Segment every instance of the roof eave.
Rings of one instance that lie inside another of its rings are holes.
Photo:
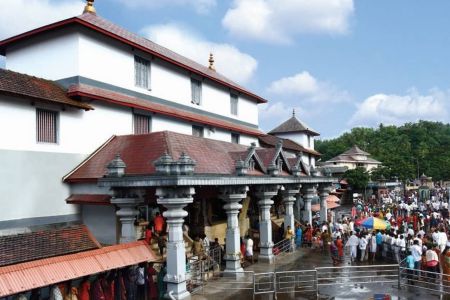
[[[197,74],[231,88],[256,100],[257,104],[267,103],[267,100],[255,94],[236,86],[213,77],[205,73],[188,66],[149,49],[110,32],[77,17],[70,18],[37,28],[15,36],[6,39],[0,42],[0,55],[5,56],[7,47],[12,44],[26,38],[45,32],[49,31],[71,24],[80,24],[93,30],[113,38],[121,42],[153,55],[166,61],[176,65]]]

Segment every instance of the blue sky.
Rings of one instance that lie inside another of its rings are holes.
[[[396,124],[423,119],[448,122],[450,111],[450,20],[450,0],[425,1],[399,0],[356,1],[348,0],[96,0],[95,4],[98,14],[134,32],[138,33],[206,65],[209,51],[215,52],[217,70],[269,100],[269,104],[260,107],[260,127],[265,130],[271,129],[290,116],[293,108],[297,110],[297,116],[322,134],[322,138],[334,137],[355,126],[376,126],[380,123]],[[8,9],[0,11],[0,38],[79,13],[84,5],[82,0],[8,0]]]

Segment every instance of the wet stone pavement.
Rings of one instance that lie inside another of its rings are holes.
[[[192,300],[213,299],[227,300],[250,299],[260,300],[273,299],[283,300],[298,299],[374,299],[374,295],[381,294],[391,296],[391,299],[450,299],[448,298],[442,298],[437,294],[430,291],[415,289],[408,287],[403,287],[399,291],[397,282],[381,283],[364,283],[358,284],[352,283],[343,279],[341,283],[319,286],[319,298],[315,293],[307,292],[290,292],[283,294],[277,294],[276,299],[272,293],[257,295],[253,295],[253,287],[249,284],[232,284],[234,280],[229,280],[230,284],[224,285],[206,284],[202,290],[196,294],[192,296]],[[334,267],[329,254],[321,251],[308,248],[301,248],[294,253],[277,258],[274,264],[257,263],[246,268],[245,271],[254,271],[255,273],[309,270],[320,267]],[[351,264],[348,259],[336,266],[339,267],[362,265],[369,265],[368,262]],[[374,274],[379,281],[388,267],[377,267],[378,272]],[[386,262],[376,262],[376,265],[387,265],[392,263]],[[388,278],[385,280],[396,280],[396,278]],[[236,281],[248,281],[248,278]],[[369,278],[363,281],[371,281],[371,278]],[[239,289],[244,286],[248,289]]]

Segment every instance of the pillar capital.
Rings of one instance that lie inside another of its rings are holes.
[[[116,214],[119,218],[120,223],[121,227],[121,233],[119,239],[119,243],[125,243],[137,240],[136,239],[136,234],[134,224],[138,211],[136,208],[137,205],[142,202],[142,198],[118,198],[114,197],[109,201],[120,209],[116,210]]]

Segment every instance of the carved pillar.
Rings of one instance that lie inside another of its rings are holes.
[[[226,245],[226,251],[225,255],[226,265],[225,272],[242,272],[243,270],[240,264],[240,233],[238,219],[239,210],[243,207],[239,202],[246,198],[246,193],[248,190],[248,186],[228,186],[220,189],[219,198],[227,203],[222,207],[225,209],[227,216]]]
[[[310,184],[306,184],[302,186],[302,190],[304,205],[304,213],[303,220],[310,224],[311,226],[312,222],[312,219],[311,202],[313,198],[315,195],[315,189],[314,185]]]
[[[320,216],[321,222],[326,222],[328,221],[327,212],[327,200],[329,193],[331,189],[329,185],[327,184],[320,184],[319,187],[320,207]]]
[[[267,262],[272,263],[273,259],[273,254],[272,250],[273,246],[272,235],[272,228],[270,212],[271,205],[275,202],[271,199],[278,194],[278,185],[265,185],[263,186],[257,186],[255,196],[259,199],[258,204],[260,211],[260,250],[259,261],[263,261]]]
[[[134,225],[138,211],[136,207],[142,200],[139,198],[115,198],[115,197],[111,199],[111,203],[116,205],[119,209],[116,212],[116,214],[119,218],[121,225],[121,234],[119,239],[119,243],[125,243],[129,242],[136,241],[136,231]]]
[[[162,214],[167,220],[168,228],[169,226],[167,249],[167,273],[164,279],[167,284],[167,292],[173,292],[173,296],[177,299],[184,299],[190,297],[190,293],[186,289],[186,270],[185,243],[184,243],[182,227],[185,218],[188,214],[183,208],[193,201],[192,195],[195,193],[194,188],[190,187],[168,187],[166,188],[159,188],[156,190],[157,202],[168,209]]]
[[[283,201],[285,207],[284,226],[285,231],[289,225],[292,230],[294,230],[295,223],[294,212],[294,204],[296,201],[296,196],[299,192],[300,188],[300,184],[296,186],[289,185],[285,186],[285,190],[282,191]]]

